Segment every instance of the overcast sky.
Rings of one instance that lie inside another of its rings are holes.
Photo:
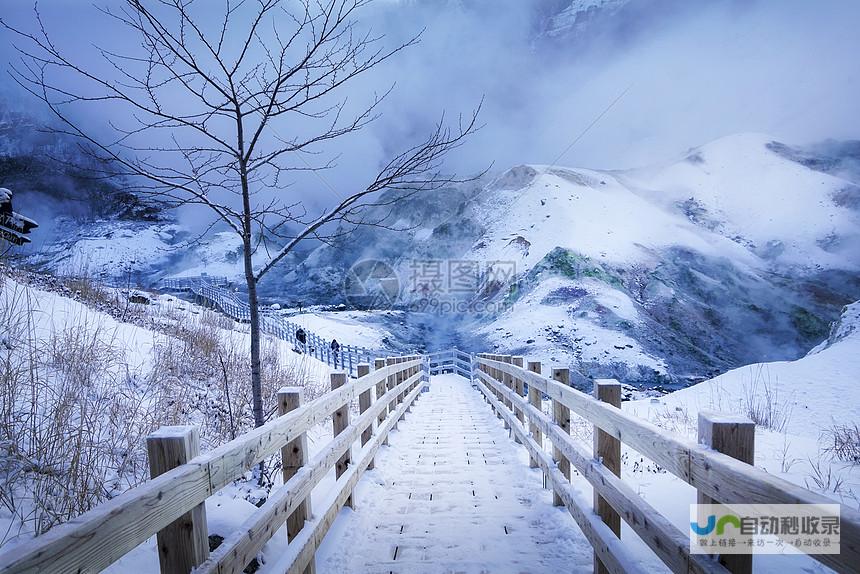
[[[736,132],[763,132],[788,143],[801,144],[829,138],[860,138],[860,75],[859,1],[853,0],[688,1],[672,0],[632,0],[627,8],[587,29],[548,40],[541,35],[547,13],[567,3],[563,0],[381,0],[363,12],[363,24],[385,34],[384,42],[391,46],[424,28],[422,42],[349,87],[350,100],[358,103],[396,83],[396,88],[382,108],[383,117],[363,132],[323,151],[339,155],[338,168],[325,176],[334,188],[348,187],[362,180],[387,158],[424,134],[443,111],[451,117],[468,112],[484,97],[483,130],[449,162],[461,172],[470,174],[493,162],[497,169],[529,163],[618,169],[672,159],[689,148]],[[38,6],[58,43],[83,60],[92,57],[91,43],[120,48],[132,40],[85,1],[42,0]],[[23,27],[33,26],[32,3],[25,0],[4,3],[4,19]],[[3,60],[11,58],[8,34],[0,36]],[[87,119],[100,129],[107,129],[103,112]],[[579,141],[563,153],[590,124],[595,123]],[[215,9],[222,3],[212,0],[204,4]]]

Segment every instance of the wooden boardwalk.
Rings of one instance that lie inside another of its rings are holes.
[[[455,375],[433,376],[430,391],[421,397],[398,431],[390,435],[391,448],[378,457],[376,469],[368,474],[355,493],[355,510],[344,509],[317,555],[317,572],[334,574],[345,572],[382,573],[475,573],[592,571],[592,548],[564,507],[552,507],[552,492],[542,488],[542,471],[528,468],[527,452],[512,442],[499,419],[467,380]]]
[[[541,363],[507,355],[471,354],[466,378],[446,373],[433,378],[429,392],[422,392],[429,373],[464,370],[462,353],[455,350],[438,354],[379,358],[357,367],[357,380],[337,371],[330,374],[331,391],[304,405],[301,388],[285,387],[278,392],[279,417],[201,455],[195,426],[164,427],[147,439],[153,478],[37,538],[0,553],[0,574],[99,572],[156,535],[161,574],[239,574],[256,559],[267,542],[287,523],[289,544],[280,556],[267,556],[264,572],[454,573],[587,572],[598,574],[647,574],[654,570],[629,544],[632,531],[672,573],[681,574],[750,574],[754,562],[750,554],[713,557],[691,552],[686,523],[680,529],[624,480],[620,463],[622,443],[695,488],[698,499],[724,503],[832,505],[834,500],[786,481],[751,464],[755,424],[732,414],[700,412],[698,441],[680,436],[620,410],[620,383],[613,380],[579,380],[580,386],[592,384],[593,395],[570,386],[573,371],[559,365],[543,376]],[[210,553],[204,502],[260,462],[281,457],[285,482]],[[840,553],[809,555],[839,572],[856,572],[860,557],[860,511],[839,504]],[[305,442],[308,430],[330,419],[333,437],[310,456]],[[593,449],[570,435],[570,416],[578,415],[594,427]],[[333,468],[336,481],[308,513],[307,498]],[[592,486],[593,495],[584,500],[581,480],[570,482],[574,470]],[[631,531],[621,537],[622,518]],[[358,414],[348,407],[357,400]]]

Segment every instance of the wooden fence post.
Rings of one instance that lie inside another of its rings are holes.
[[[497,376],[496,369],[491,366],[487,366],[485,369],[487,375],[496,380]],[[494,354],[488,354],[484,356],[490,360],[497,360],[498,356]],[[491,391],[498,399],[498,393],[495,389],[495,387],[491,387]],[[498,418],[502,418],[501,417],[500,413],[494,409],[494,412],[496,412]]]
[[[387,391],[393,389],[396,385],[396,375],[389,375],[387,378]],[[396,406],[396,400],[390,400],[388,404],[388,412],[391,413],[395,410]],[[389,366],[396,364],[397,360],[395,357],[388,357],[386,360],[386,365]],[[393,429],[397,428],[396,421],[392,428]]]
[[[349,403],[346,403],[335,411],[332,416],[333,428],[333,436],[336,437],[349,426]],[[335,464],[335,475],[337,480],[344,473],[351,462],[352,444],[350,447]],[[344,371],[331,372],[331,389],[335,390],[347,384],[347,375]],[[353,499],[351,493],[344,506],[353,507]]]
[[[500,382],[502,378],[498,369],[494,367],[489,367],[489,375],[494,379]],[[499,405],[504,404],[501,402],[502,398],[501,393],[493,386],[492,391],[498,400],[499,398]],[[495,361],[501,361],[501,356],[496,354],[492,354],[489,358]],[[496,410],[497,417],[502,420],[502,413]],[[508,428],[507,426],[504,428]]]
[[[754,464],[755,423],[748,418],[740,415],[727,414],[710,411],[700,411],[698,417],[698,442],[717,451],[749,464]],[[753,569],[753,554],[731,554],[720,556],[720,562],[730,571],[735,574],[750,574]],[[722,501],[715,500],[705,495],[700,491],[697,495],[697,503],[702,504],[718,504]]]
[[[500,382],[500,383],[504,384],[504,375],[502,371],[494,368],[493,370],[494,374],[493,378]],[[503,393],[497,390],[495,390],[496,396],[502,406],[506,405]],[[503,362],[505,356],[501,355],[494,355],[493,359],[499,362]],[[501,413],[497,413],[499,417],[503,419],[504,426],[505,430],[510,428],[506,420],[502,417]]]
[[[528,398],[530,405],[542,412],[542,398],[540,390],[533,385],[529,385]],[[530,432],[535,441],[542,450],[543,448],[543,439],[541,431],[537,424],[530,422]],[[537,374],[541,374],[541,363],[538,361],[528,361],[527,366],[528,370]],[[530,457],[530,468],[536,468],[539,466],[537,462],[534,458]]]
[[[405,378],[407,379],[413,376],[415,372],[416,368],[414,367],[410,367],[405,374]],[[410,391],[414,389],[415,383],[413,383],[404,391],[403,396],[404,400]],[[404,417],[400,417],[405,419],[405,413],[411,411],[412,404],[409,404],[404,412]],[[413,361],[416,357],[415,355],[411,355],[406,357],[406,361]]]
[[[553,409],[553,417],[554,421],[566,434],[570,434],[570,411],[568,407],[553,399],[552,403]],[[557,462],[558,467],[569,481],[570,479],[570,463],[558,448],[553,446],[553,457]],[[552,379],[561,383],[569,387],[570,375],[568,368],[552,368]],[[553,504],[556,506],[563,506],[564,502],[557,492],[553,492]]]
[[[401,370],[397,375],[396,384],[398,385],[406,380],[406,375],[405,371]],[[405,400],[406,391],[404,390],[397,395],[396,406],[400,407],[398,406]],[[406,361],[408,357],[402,357],[402,356],[398,358],[397,363],[400,364]],[[405,411],[401,416],[399,420],[403,420],[405,417]]]
[[[285,484],[308,462],[307,434],[303,432],[300,436],[286,444],[281,451],[283,480]],[[304,526],[306,521],[311,515],[311,504],[310,497],[302,501],[293,513],[287,518],[287,541],[293,540]],[[283,387],[277,393],[279,416],[282,416],[300,407],[302,403],[302,387]],[[304,572],[308,574],[315,574],[315,561],[311,560]]]
[[[518,397],[523,397],[524,393],[524,384],[522,379],[517,377],[512,377],[512,379],[514,390]],[[521,408],[515,407],[516,416],[521,425],[525,426],[525,418],[523,410]],[[512,365],[522,368],[524,365],[524,358],[520,356],[515,356],[511,358]],[[518,440],[517,442],[522,442]]]
[[[386,389],[386,380],[383,380],[376,384],[375,395],[375,400],[379,401],[385,393]],[[384,368],[386,363],[385,359],[377,358],[374,361],[374,369],[377,370]],[[381,427],[386,417],[387,411],[386,409],[382,409],[377,420],[377,427]],[[387,446],[389,445],[387,433],[383,438],[382,444]]]
[[[372,402],[371,389],[369,389],[359,394],[359,407],[360,413],[363,413],[371,407]],[[373,422],[371,422],[361,435],[361,446],[363,446],[371,439],[373,432]],[[357,372],[357,376],[359,379],[370,373],[370,365],[365,363],[361,363],[356,366]],[[374,461],[371,460],[366,469],[371,470],[374,468]]]
[[[505,387],[512,389],[513,386],[512,381],[512,376],[501,370],[499,370],[499,379]],[[511,364],[512,358],[510,355],[499,355],[499,362]],[[501,396],[503,403],[509,410],[513,410],[513,406],[512,402],[508,400],[503,393]],[[506,430],[511,428],[507,418],[504,418],[504,427]],[[514,436],[515,442],[520,442],[513,432]]]
[[[477,353],[475,356],[475,371],[479,371],[485,373],[487,372],[487,368],[479,362],[486,358],[488,354],[482,353]],[[473,378],[475,380],[481,380],[479,375],[475,374]],[[485,401],[489,403],[490,401],[481,393]]]
[[[157,547],[161,574],[188,574],[195,567],[203,563],[209,557],[209,545],[205,503],[201,503],[190,511],[184,514],[157,533]],[[151,479],[186,463],[199,454],[199,430],[192,426],[165,426],[148,436],[146,440]]]
[[[595,458],[614,474],[619,477],[621,476],[621,445],[620,440],[601,430],[595,424],[593,433],[594,453]],[[607,403],[617,408],[621,407],[621,386],[618,381],[611,379],[596,379],[594,383],[593,395],[599,401]],[[594,497],[594,507],[595,511],[617,536],[621,538],[621,517],[604,498],[595,492]],[[595,552],[594,559],[594,574],[608,574],[608,571]]]

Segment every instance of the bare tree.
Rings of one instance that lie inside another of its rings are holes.
[[[0,20],[15,36],[20,58],[10,71],[15,81],[46,104],[59,121],[58,131],[77,138],[82,148],[106,162],[105,175],[127,177],[139,193],[155,196],[173,206],[201,205],[214,212],[214,224],[228,227],[241,238],[250,311],[253,414],[256,426],[264,424],[261,375],[258,283],[304,239],[322,238],[356,225],[387,225],[383,220],[370,220],[371,207],[391,203],[391,194],[380,200],[382,190],[397,190],[399,198],[443,186],[458,180],[441,172],[442,158],[475,130],[478,110],[447,128],[443,116],[426,138],[391,158],[367,184],[343,192],[336,204],[317,213],[306,208],[307,189],[296,193],[290,186],[298,172],[331,168],[331,160],[315,160],[324,144],[356,132],[375,119],[387,91],[356,110],[341,94],[347,84],[418,41],[420,35],[389,49],[381,45],[382,38],[360,28],[355,16],[371,0],[225,0],[217,17],[212,15],[213,2],[195,3],[191,0],[126,0],[120,7],[101,9],[136,38],[134,50],[122,51],[96,46],[100,59],[85,64],[56,46],[36,8],[36,31],[19,30]],[[104,106],[116,120],[110,122],[109,137],[100,136],[75,108],[86,106]]]

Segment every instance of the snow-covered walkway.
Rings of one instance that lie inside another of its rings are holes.
[[[456,573],[591,572],[592,549],[565,509],[552,507],[551,493],[543,488],[541,471],[529,469],[527,451],[514,444],[490,408],[464,378],[454,375],[433,376],[430,391],[421,396],[413,410],[390,437],[391,447],[380,451],[375,470],[368,472],[355,492],[355,510],[344,509],[316,555],[318,573]]]

